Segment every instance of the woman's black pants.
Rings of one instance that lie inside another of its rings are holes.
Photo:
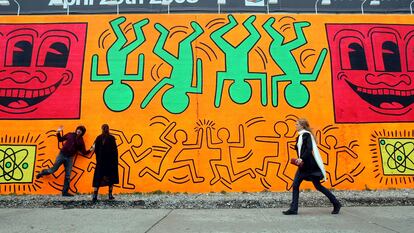
[[[290,209],[293,211],[297,212],[298,210],[299,193],[299,189],[300,185],[305,178],[308,176],[304,176],[300,171],[298,171],[295,176],[293,183],[292,201]],[[311,175],[311,181],[316,189],[325,195],[330,201],[334,206],[339,204],[339,203],[335,196],[327,189],[323,186],[321,185],[320,180],[316,177],[312,177]]]

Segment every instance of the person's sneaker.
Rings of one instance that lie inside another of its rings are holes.
[[[338,204],[335,204],[332,212],[330,213],[333,214],[338,214],[339,213],[342,206],[339,202]]]
[[[72,197],[75,195],[68,193],[62,193],[62,196],[67,197]]]
[[[297,215],[297,211],[294,211],[290,209],[289,209],[285,211],[283,211],[281,212],[285,215]]]

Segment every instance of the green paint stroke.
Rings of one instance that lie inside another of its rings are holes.
[[[296,108],[302,108],[308,104],[310,96],[307,88],[301,83],[305,81],[316,81],[321,69],[328,51],[324,48],[321,52],[312,73],[307,74],[301,73],[298,65],[292,51],[306,44],[307,41],[304,35],[303,28],[310,26],[310,22],[296,22],[293,24],[297,38],[284,44],[284,37],[272,26],[275,21],[275,18],[270,18],[264,23],[263,27],[273,39],[270,45],[270,54],[272,58],[282,70],[284,74],[271,77],[272,91],[272,105],[276,107],[278,104],[278,82],[285,81],[291,82],[285,87],[285,97],[288,104]]]
[[[133,27],[136,37],[136,39],[127,45],[127,38],[119,25],[126,21],[125,17],[120,17],[109,22],[117,38],[115,42],[110,47],[107,52],[106,58],[108,69],[108,75],[98,75],[98,57],[95,53],[92,57],[91,77],[91,81],[109,81],[113,82],[104,90],[104,101],[108,108],[115,112],[124,111],[131,105],[134,97],[134,93],[131,87],[123,81],[143,81],[144,61],[144,54],[139,54],[138,61],[138,74],[130,75],[126,74],[127,58],[133,51],[143,44],[146,39],[142,30],[143,27],[149,23],[149,19],[144,19],[134,24]]]
[[[163,25],[157,23],[155,26],[156,30],[160,33],[160,35],[154,48],[153,52],[170,65],[172,69],[170,77],[164,77],[147,95],[141,104],[141,108],[144,109],[158,92],[166,85],[172,86],[162,95],[162,104],[164,108],[171,113],[178,114],[186,110],[189,105],[189,97],[187,93],[202,93],[202,59],[197,59],[196,68],[197,72],[196,76],[197,80],[195,86],[192,86],[194,62],[192,43],[204,32],[198,23],[193,21],[191,25],[193,32],[180,42],[178,46],[178,53],[176,57],[164,49],[170,31],[166,29]]]
[[[265,73],[257,73],[249,72],[249,68],[248,55],[253,48],[257,43],[261,37],[261,36],[257,29],[252,25],[256,18],[255,14],[251,16],[243,23],[243,25],[249,33],[249,36],[242,41],[238,46],[234,46],[224,39],[223,36],[238,25],[238,24],[233,15],[228,15],[229,23],[216,30],[211,34],[211,38],[213,41],[225,55],[225,61],[226,71],[217,71],[217,82],[215,100],[215,107],[219,107],[221,103],[224,81],[229,80],[232,82],[229,88],[229,93],[230,97],[235,103],[242,104],[246,103],[250,100],[252,93],[252,89],[247,80],[261,80],[261,101],[262,105],[267,105],[267,98],[266,75]]]

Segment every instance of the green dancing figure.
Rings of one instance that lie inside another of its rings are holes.
[[[155,24],[155,28],[160,32],[160,36],[154,48],[153,52],[169,64],[173,68],[169,77],[164,77],[147,95],[141,104],[141,108],[144,109],[158,92],[166,85],[172,86],[162,95],[162,104],[165,109],[171,113],[178,114],[183,112],[189,106],[189,97],[187,93],[202,93],[202,63],[201,59],[197,59],[196,69],[197,71],[197,82],[195,86],[192,87],[194,62],[192,43],[204,32],[198,23],[193,21],[191,25],[193,29],[192,33],[179,43],[178,53],[177,57],[166,51],[164,47],[167,39],[170,32],[161,24]]]
[[[303,108],[309,101],[309,93],[306,87],[301,83],[305,81],[316,81],[317,78],[320,72],[327,53],[326,48],[322,49],[312,73],[306,74],[300,72],[298,65],[292,53],[292,51],[306,44],[307,42],[303,32],[303,28],[310,26],[310,22],[295,22],[293,25],[297,38],[284,44],[284,36],[282,35],[276,30],[272,26],[275,21],[275,18],[269,18],[262,27],[266,30],[273,40],[270,46],[270,53],[272,58],[282,70],[284,74],[271,77],[272,95],[272,105],[276,107],[278,104],[278,82],[285,81],[291,82],[285,87],[285,98],[290,105],[296,108]]]
[[[111,21],[110,24],[117,38],[115,42],[108,49],[106,57],[109,75],[98,75],[98,55],[94,54],[92,58],[91,77],[91,81],[109,81],[113,82],[104,90],[104,101],[108,108],[116,112],[123,111],[127,109],[132,103],[134,95],[132,88],[127,84],[123,82],[127,81],[143,81],[144,59],[144,54],[140,54],[138,58],[138,74],[130,75],[126,75],[127,58],[130,54],[132,52],[144,43],[146,39],[141,28],[149,23],[149,19],[144,19],[134,24],[133,26],[136,37],[137,38],[126,46],[127,40],[123,31],[121,29],[119,25],[126,21],[125,17],[120,17]]]
[[[228,15],[229,23],[216,30],[211,34],[211,38],[215,44],[219,47],[225,55],[225,60],[226,70],[217,72],[217,83],[215,99],[215,107],[219,107],[221,103],[224,81],[227,80],[232,81],[229,88],[229,93],[230,97],[235,103],[242,104],[246,103],[250,100],[252,93],[252,89],[250,85],[247,81],[250,80],[261,80],[261,102],[263,106],[267,105],[267,94],[266,73],[259,73],[249,72],[249,68],[248,55],[259,40],[261,36],[257,29],[252,25],[257,16],[251,15],[243,24],[249,33],[249,36],[242,41],[238,46],[234,46],[224,39],[223,36],[238,25],[237,21],[235,19],[233,15]]]

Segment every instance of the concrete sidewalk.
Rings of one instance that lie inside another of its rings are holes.
[[[299,209],[299,215],[293,216],[286,216],[281,213],[282,208],[262,209],[70,209],[42,208],[28,209],[0,208],[0,233],[14,233],[31,232],[35,233],[62,232],[109,232],[114,233],[119,232],[150,233],[165,232],[171,233],[194,232],[317,232],[348,232],[362,232],[366,233],[399,232],[404,233],[413,232],[414,226],[414,206],[390,206],[386,207],[343,207],[339,215],[330,215],[331,208],[304,207]]]
[[[175,193],[153,194],[120,194],[115,196],[115,200],[109,201],[107,195],[104,194],[98,197],[99,200],[97,204],[91,203],[91,194],[83,194],[72,197],[63,197],[59,195],[0,195],[0,208],[87,208],[98,209],[115,208],[124,209],[128,208],[151,209],[236,209],[251,208],[255,209],[270,208],[286,208],[291,204],[292,192],[254,192],[252,193],[216,193],[194,194]],[[334,194],[343,205],[347,207],[376,206],[414,206],[414,189],[400,190],[355,191],[334,191]],[[328,207],[332,206],[328,199],[322,193],[315,191],[301,191],[299,201],[301,207]]]

